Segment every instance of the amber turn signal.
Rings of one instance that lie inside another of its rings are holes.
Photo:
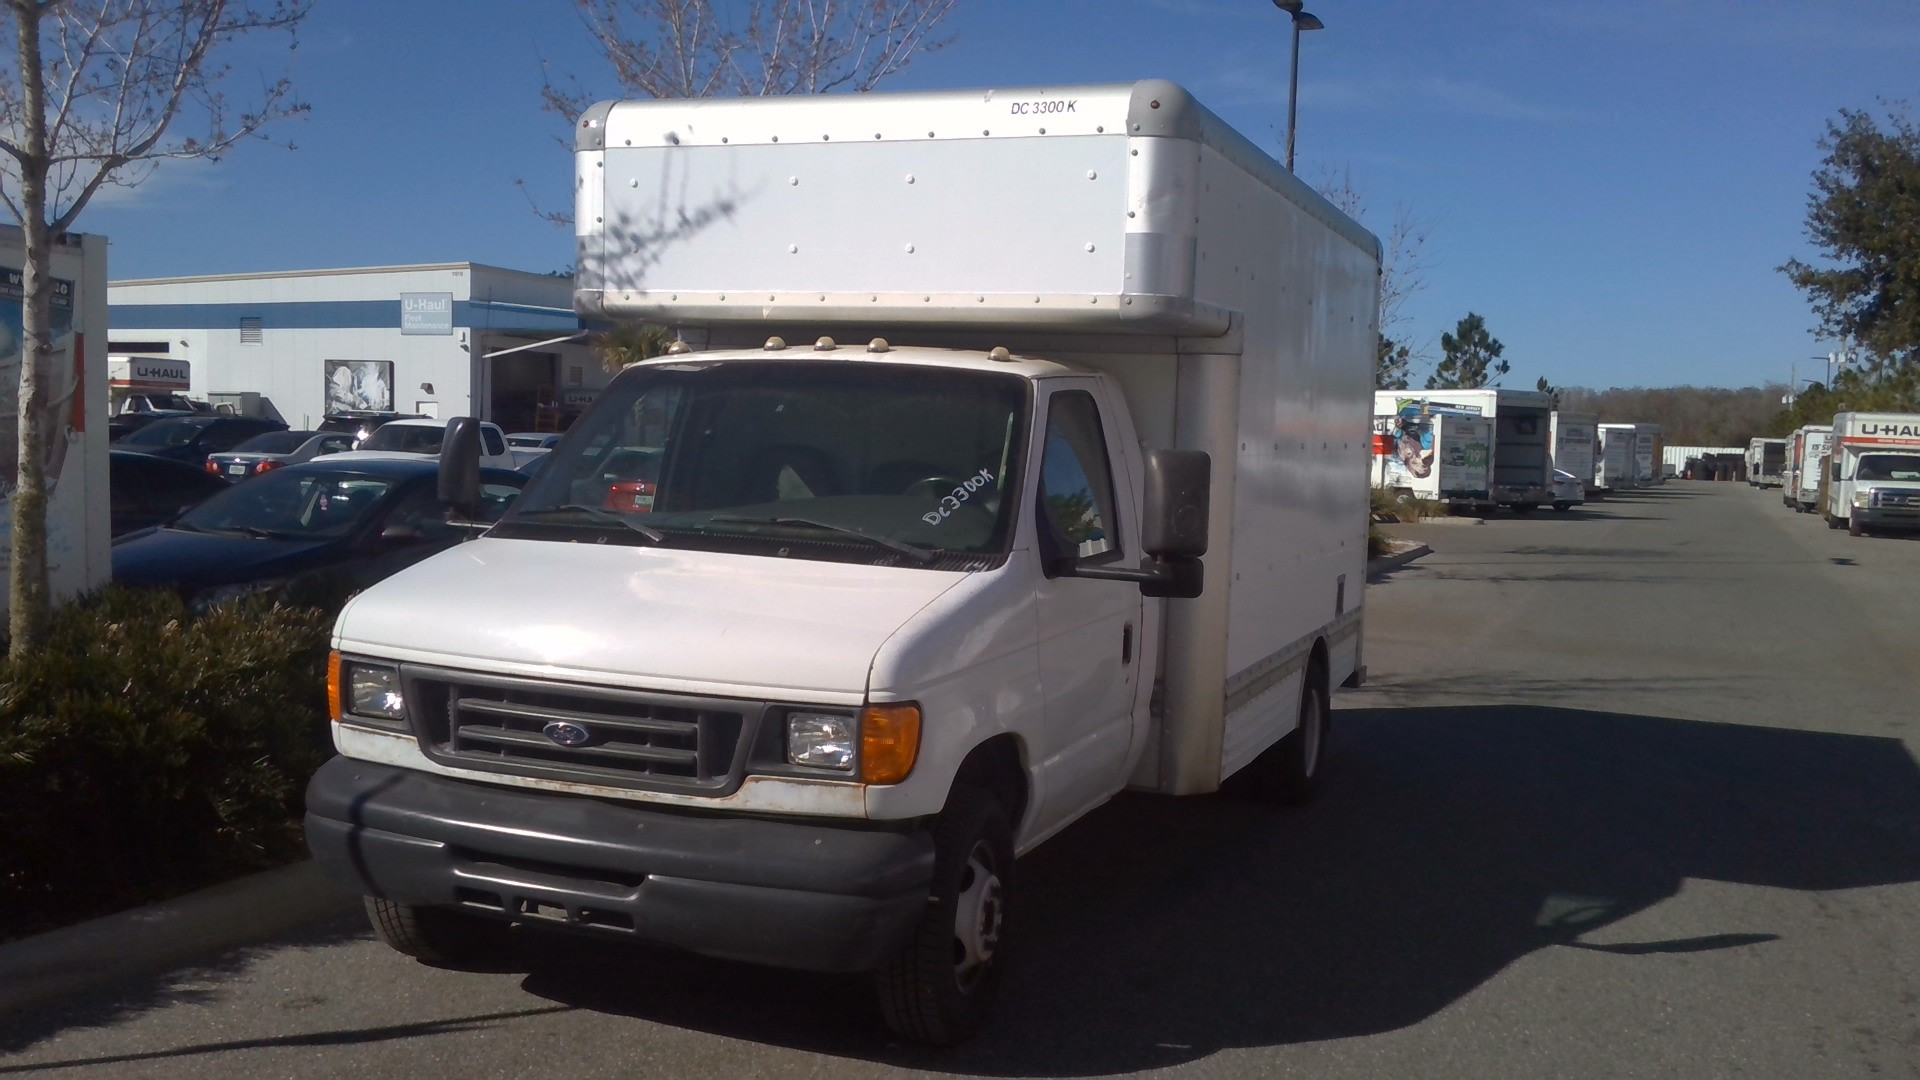
[[[331,650],[329,656],[327,670],[327,691],[329,715],[333,721],[339,721],[343,715],[342,698],[342,659],[339,650]]]
[[[921,714],[917,705],[910,703],[868,705],[861,713],[861,780],[869,784],[897,784],[908,777],[916,761],[921,729]]]

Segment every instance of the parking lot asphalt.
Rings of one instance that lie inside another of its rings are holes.
[[[1383,575],[1367,588],[1365,689],[1338,694],[1331,771],[1316,805],[1288,813],[1229,798],[1119,798],[1023,860],[1015,974],[996,1025],[977,1042],[941,1053],[900,1047],[883,1034],[864,981],[765,970],[654,951],[539,939],[496,971],[434,971],[384,950],[355,918],[320,921],[270,942],[0,1019],[0,1074],[116,1076],[882,1076],[908,1072],[999,1077],[1157,1072],[1190,1077],[1827,1077],[1920,1075],[1920,796],[1911,615],[1920,599],[1920,540],[1847,537],[1743,484],[1676,483],[1566,513],[1494,517],[1482,527],[1394,526],[1434,553]]]

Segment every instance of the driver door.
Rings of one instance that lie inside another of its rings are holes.
[[[1093,565],[1134,565],[1139,559],[1137,526],[1122,518],[1116,462],[1120,460],[1089,380],[1046,380],[1051,388],[1037,445],[1039,469],[1033,512],[1041,563],[1036,584],[1039,664],[1046,722],[1044,820],[1057,823],[1109,797],[1124,782],[1140,671],[1141,592],[1129,583],[1046,575],[1063,560]]]

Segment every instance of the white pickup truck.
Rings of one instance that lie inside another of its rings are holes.
[[[331,878],[363,894],[382,938],[407,954],[442,961],[497,947],[496,930],[515,922],[816,971],[874,971],[882,1016],[901,1037],[939,1043],[967,1037],[987,1018],[1015,905],[1016,859],[1126,788],[1175,795],[1212,793],[1236,772],[1280,803],[1307,802],[1320,778],[1332,689],[1359,680],[1379,243],[1170,82],[1127,86],[816,98],[602,103],[577,124],[578,309],[588,317],[679,326],[684,343],[619,375],[571,429],[505,519],[478,538],[373,586],[344,608],[333,635],[334,758],[310,783],[306,831]],[[458,499],[471,483],[472,428],[450,434],[442,481]]]

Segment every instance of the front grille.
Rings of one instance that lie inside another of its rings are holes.
[[[1913,507],[1920,508],[1920,493],[1904,492],[1878,492],[1876,500],[1877,504],[1882,507]]]
[[[424,754],[443,765],[559,780],[715,796],[729,794],[742,782],[750,739],[745,737],[766,707],[762,703],[637,692],[402,665],[401,669],[410,724]]]

